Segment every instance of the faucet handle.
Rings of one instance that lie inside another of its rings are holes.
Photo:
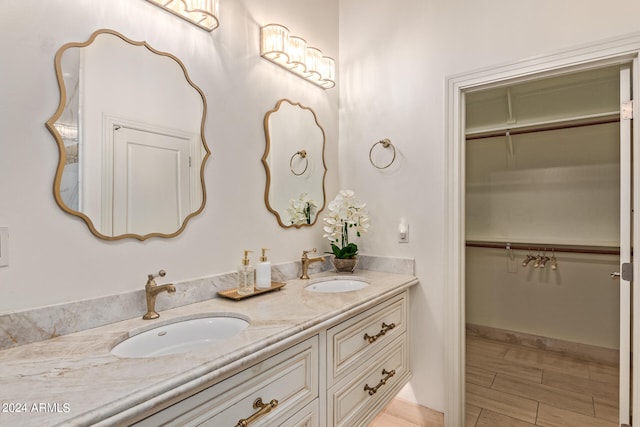
[[[316,250],[318,249],[314,248],[310,250],[303,250],[302,257],[305,258],[306,258],[309,252],[313,252],[314,253],[318,251]]]
[[[160,270],[157,275],[152,274],[148,274],[148,280],[152,280],[156,278],[157,277],[163,277],[167,274],[166,273],[164,270]]]

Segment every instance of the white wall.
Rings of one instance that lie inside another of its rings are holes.
[[[412,315],[414,336],[412,349],[413,375],[411,386],[402,391],[404,396],[441,411],[445,407],[444,315],[446,289],[450,284],[444,283],[444,230],[446,213],[444,209],[445,149],[444,131],[445,80],[448,76],[531,57],[638,30],[640,4],[631,0],[609,2],[568,0],[562,2],[493,0],[489,2],[412,0],[390,1],[349,0],[340,2],[340,67],[341,79],[340,122],[340,186],[353,188],[361,198],[368,202],[372,218],[372,232],[365,236],[362,248],[363,252],[384,255],[414,256],[421,285],[413,294]],[[368,153],[372,143],[388,136],[401,152],[398,167],[391,173],[380,172],[369,164]],[[410,224],[410,244],[397,244],[396,225],[403,215]]]
[[[585,128],[521,135],[513,138],[513,157],[508,154],[504,137],[473,141],[467,143],[466,230],[468,240],[483,240],[503,242],[524,242],[603,246],[619,246],[620,196],[619,140],[618,123]]]
[[[619,289],[608,275],[613,271],[617,271],[619,264],[619,256],[561,253],[556,253],[558,269],[552,270],[549,263],[543,268],[534,268],[532,261],[526,268],[520,265],[528,251],[514,251],[515,262],[508,266],[508,252],[502,249],[468,248],[466,252],[466,319],[469,323],[613,349],[619,349]]]
[[[220,0],[221,26],[210,34],[142,0],[3,0],[0,4],[0,50],[1,60],[0,99],[0,226],[10,226],[10,266],[0,268],[0,313],[136,290],[143,287],[148,273],[167,270],[166,281],[177,281],[236,270],[245,249],[271,248],[270,257],[273,263],[295,260],[305,248],[326,246],[320,227],[282,230],[264,204],[265,172],[260,160],[265,148],[263,117],[283,97],[313,108],[327,135],[328,193],[332,198],[337,189],[338,89],[324,90],[259,57],[259,26],[273,22],[287,25],[292,32],[303,37],[329,55],[338,57],[337,0],[321,2],[282,0]],[[57,146],[44,125],[58,106],[59,94],[54,69],[54,54],[66,42],[85,42],[93,31],[102,28],[111,28],[136,41],[145,40],[156,49],[174,54],[183,62],[194,82],[206,93],[208,108],[204,134],[212,153],[205,170],[207,204],[202,214],[191,220],[183,234],[173,239],[102,241],[93,236],[82,221],[63,212],[54,201],[51,187],[58,160]]]

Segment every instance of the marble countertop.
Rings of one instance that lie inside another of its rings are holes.
[[[336,273],[323,273],[312,276],[311,280],[291,280],[280,290],[239,301],[217,298],[160,312],[161,318],[154,320],[131,319],[51,339],[0,351],[0,425],[40,426],[45,425],[107,425],[126,424],[127,420],[167,403],[206,385],[212,384],[244,369],[324,327],[347,318],[419,282],[415,276],[362,270],[352,276],[365,278],[371,285],[353,292],[325,294],[306,291],[304,287],[315,279]],[[120,358],[110,353],[111,348],[129,336],[180,319],[200,317],[206,314],[237,314],[250,320],[248,328],[224,342],[187,353],[150,358]],[[160,294],[157,298],[171,298],[166,294]]]

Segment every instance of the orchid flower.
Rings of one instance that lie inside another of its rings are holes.
[[[302,193],[297,200],[295,199],[290,199],[290,203],[287,209],[290,219],[291,224],[294,225],[311,224],[313,217],[317,211],[317,204],[309,197],[307,193]]]
[[[355,197],[355,193],[351,190],[340,190],[336,197],[328,205],[328,211],[326,215],[323,219],[325,233],[323,237],[327,238],[330,242],[334,255],[339,258],[349,258],[354,257],[357,253],[357,244],[348,242],[350,241],[349,231],[353,229],[358,237],[363,233],[367,232],[369,227],[369,218],[366,211],[366,204],[362,202]]]

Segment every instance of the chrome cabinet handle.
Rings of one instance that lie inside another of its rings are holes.
[[[370,396],[374,395],[378,390],[381,386],[385,385],[388,380],[396,374],[395,370],[388,371],[384,369],[383,368],[382,375],[386,375],[376,386],[372,388],[367,384],[365,384],[364,389],[364,391],[367,391]]]
[[[392,323],[388,325],[384,322],[383,322],[381,326],[382,328],[379,333],[374,336],[370,336],[366,332],[363,338],[369,342],[369,343],[373,343],[374,342],[380,337],[385,335],[388,331],[396,327],[395,323]]]
[[[278,406],[278,401],[274,399],[267,404],[263,403],[262,398],[259,397],[254,401],[253,406],[254,409],[258,409],[258,411],[253,414],[248,418],[239,420],[235,427],[246,427],[248,426],[259,418],[267,414],[274,408]]]

